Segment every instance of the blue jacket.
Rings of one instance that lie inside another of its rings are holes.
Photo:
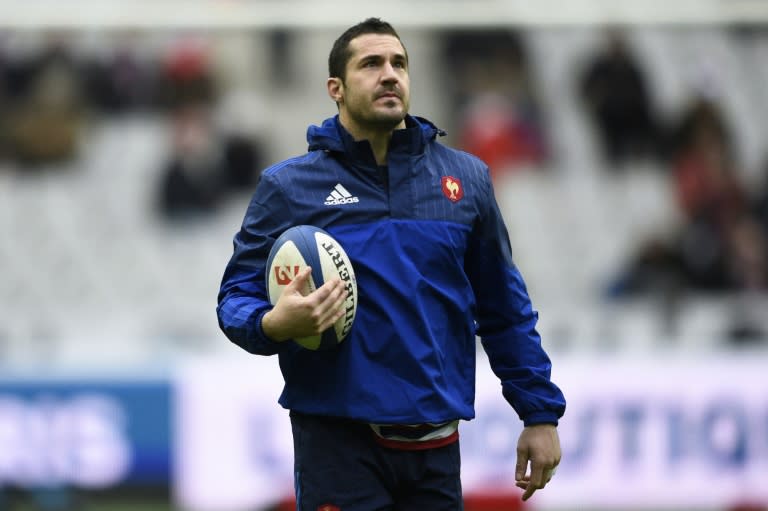
[[[279,403],[286,408],[308,413],[344,417],[374,423],[416,424],[474,418],[476,335],[480,336],[493,370],[502,382],[502,392],[526,425],[557,422],[566,407],[562,393],[550,380],[550,363],[535,327],[537,320],[522,277],[512,260],[509,239],[494,196],[487,166],[475,157],[437,143],[436,136],[444,134],[426,119],[407,116],[406,129],[394,131],[389,149],[387,167],[377,166],[368,141],[355,142],[336,117],[308,129],[309,152],[266,169],[248,208],[240,231],[234,236],[234,252],[222,279],[217,310],[220,326],[229,339],[252,354],[278,355],[285,384]],[[359,295],[357,314],[350,335],[336,348],[326,351],[309,351],[292,342],[273,343],[261,330],[261,316],[270,309],[265,287],[265,264],[272,244],[285,229],[298,224],[315,225],[328,231],[346,250],[355,271]],[[358,200],[327,201],[338,183]]]

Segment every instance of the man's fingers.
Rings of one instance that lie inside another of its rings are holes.
[[[537,488],[543,487],[545,480],[545,466],[542,464],[534,460],[531,464],[530,483]]]
[[[345,285],[338,277],[334,277],[312,292],[304,297],[304,306],[308,312],[308,318],[313,325],[314,333],[321,333],[333,325],[345,312],[343,306],[347,293]]]
[[[527,455],[522,452],[518,452],[517,457],[515,473],[515,479],[519,481],[525,479],[529,459]]]
[[[341,292],[345,289],[341,281],[338,277],[335,277],[326,282],[312,293],[312,298],[319,314],[324,315],[328,310],[335,309],[334,305],[338,299]]]
[[[331,311],[336,311],[334,322],[345,314],[346,312],[345,304],[348,297],[348,292],[345,285],[342,283],[338,288],[338,297],[331,307]]]
[[[308,287],[307,285],[312,269],[311,267],[307,266],[300,271],[286,287],[286,291],[291,291],[296,292],[305,297],[308,293]]]
[[[535,492],[538,488],[530,482],[526,482],[524,492],[522,496],[523,497],[521,497],[523,501],[527,501]]]
[[[548,466],[543,464],[532,462],[531,465],[531,473],[521,478],[517,478],[516,482],[516,486],[524,490],[522,498],[523,502],[527,500],[534,494],[536,490],[544,488],[547,485],[554,475],[556,471],[556,466]]]
[[[322,314],[321,321],[320,330],[323,331],[331,326],[346,313],[344,304],[348,295],[346,288],[343,284],[339,284],[329,295],[321,306],[324,310]]]
[[[290,285],[297,285],[296,291],[301,290],[301,295],[306,298],[305,305],[311,308],[315,311],[321,313],[325,312],[323,306],[340,281],[336,276],[319,287],[310,292],[309,280],[311,277],[311,267],[306,267],[294,280]]]
[[[527,500],[539,489],[544,488],[551,479],[554,472],[554,468],[559,464],[561,455],[558,436],[555,425],[545,424],[525,427],[518,440],[517,454],[518,460],[516,466],[516,485],[524,490],[522,499]],[[530,464],[530,473],[526,473],[527,464]]]
[[[282,340],[320,334],[329,328],[347,312],[344,306],[347,295],[346,286],[340,278],[334,277],[313,291],[309,293],[309,280],[311,276],[311,267],[304,267],[286,287],[281,297],[273,309],[266,314],[261,326],[266,327],[265,333],[269,330],[270,337],[276,340]]]
[[[547,469],[545,464],[532,460],[530,463],[530,473],[525,475],[525,468],[522,469],[524,474],[521,478],[516,476],[516,485],[523,490],[522,500],[526,501],[534,494],[536,490],[543,488],[549,480],[549,469]]]

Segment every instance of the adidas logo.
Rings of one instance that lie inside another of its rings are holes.
[[[359,201],[358,197],[352,196],[350,192],[339,183],[333,189],[330,194],[326,199],[324,203],[326,205],[341,205],[345,204],[358,203]]]

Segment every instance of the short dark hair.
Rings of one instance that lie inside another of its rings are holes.
[[[382,34],[394,36],[402,44],[399,35],[390,23],[384,21],[379,18],[371,17],[349,28],[335,41],[330,53],[328,61],[329,77],[340,77],[344,82],[346,75],[346,66],[351,56],[351,52],[349,49],[350,42],[354,39],[362,35],[369,34]]]

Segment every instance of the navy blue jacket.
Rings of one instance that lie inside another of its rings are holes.
[[[373,423],[413,424],[474,418],[476,335],[480,336],[493,370],[502,382],[503,393],[525,424],[556,423],[566,407],[562,393],[550,380],[551,365],[535,328],[537,320],[522,277],[512,260],[509,240],[494,194],[487,166],[474,156],[446,147],[435,140],[442,132],[425,119],[407,116],[405,129],[394,131],[389,149],[387,167],[378,167],[368,141],[355,142],[336,117],[308,129],[309,152],[266,169],[248,208],[240,231],[234,236],[234,252],[222,279],[217,309],[220,326],[230,340],[253,354],[278,355],[285,384],[279,403],[286,408],[308,413],[345,417]],[[345,249],[355,270],[359,295],[357,314],[350,334],[336,349],[312,352],[289,341],[277,343],[267,338],[260,327],[262,315],[270,309],[265,287],[265,264],[272,244],[284,230],[303,223],[326,229]],[[352,196],[340,201],[327,199],[338,183]]]

